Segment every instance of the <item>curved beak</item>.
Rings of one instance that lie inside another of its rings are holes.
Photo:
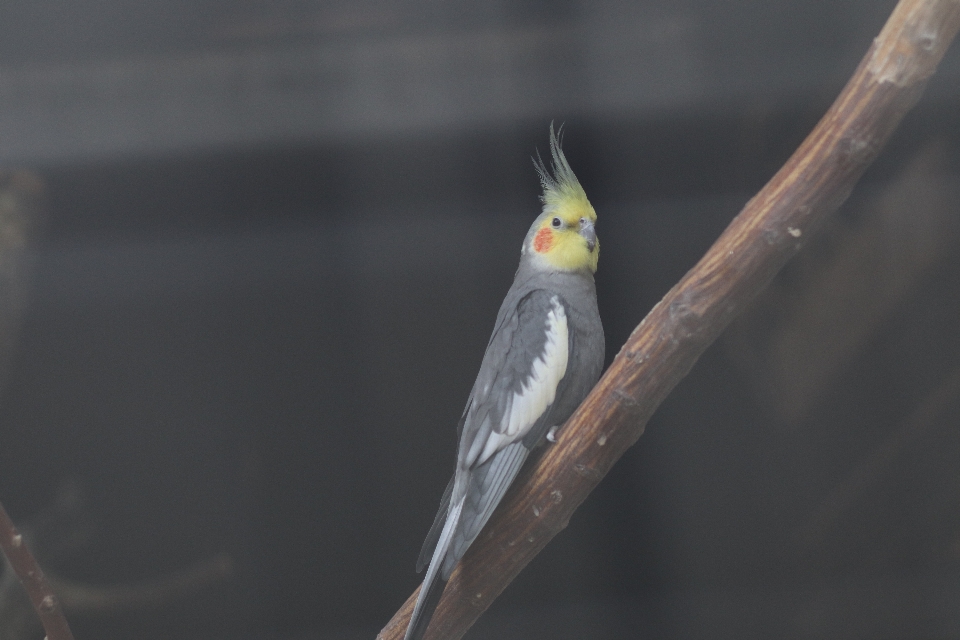
[[[593,252],[597,243],[597,238],[595,230],[594,223],[586,219],[581,220],[579,234],[584,237],[587,243],[588,252]]]

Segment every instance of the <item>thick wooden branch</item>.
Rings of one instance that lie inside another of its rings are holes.
[[[63,614],[60,602],[50,586],[43,572],[40,568],[11,520],[2,504],[0,504],[0,546],[11,566],[23,585],[41,621],[48,640],[73,640],[73,636]]]
[[[786,164],[746,206],[694,268],[662,299],[636,328],[600,382],[561,431],[558,441],[528,465],[452,576],[426,635],[427,640],[459,639],[530,560],[565,526],[572,514],[625,451],[642,435],[646,422],[666,396],[694,365],[700,355],[802,246],[820,222],[838,208],[904,116],[917,100],[960,26],[960,0],[901,0],[838,99]],[[378,635],[382,640],[402,639],[416,596],[416,591]]]

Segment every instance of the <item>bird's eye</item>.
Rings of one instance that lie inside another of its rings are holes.
[[[584,218],[580,218],[579,221],[579,222],[582,227],[585,223],[586,222]]]
[[[562,224],[562,220],[558,217],[554,217],[552,221],[552,226],[555,228],[560,228]]]

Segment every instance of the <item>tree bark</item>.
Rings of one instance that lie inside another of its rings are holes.
[[[15,527],[4,507],[0,503],[0,547],[26,590],[31,602],[41,621],[48,640],[73,640],[73,635],[63,614],[60,602],[48,583],[47,579],[24,542],[22,536]]]

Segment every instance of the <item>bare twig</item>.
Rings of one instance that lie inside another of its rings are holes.
[[[73,636],[62,612],[60,603],[50,586],[45,576],[2,505],[0,503],[0,547],[23,585],[41,621],[48,640],[73,640]]]
[[[43,185],[39,179],[27,172],[0,172],[0,387],[5,381],[9,368],[10,354],[14,344],[23,307],[24,291],[27,285],[22,255],[23,249],[42,217]],[[63,615],[60,603],[23,539],[13,524],[1,503],[0,506],[0,546],[14,572],[22,583],[40,619],[49,640],[72,640],[73,636]]]
[[[88,617],[131,613],[138,610],[159,609],[178,599],[184,599],[230,577],[233,572],[233,561],[229,554],[222,552],[174,572],[134,582],[107,584],[96,584],[63,578],[54,571],[58,560],[81,553],[94,536],[94,526],[83,507],[82,490],[74,480],[63,482],[54,504],[33,515],[29,522],[20,522],[21,544],[28,546],[45,567],[44,575],[49,586],[58,597],[65,615]],[[43,628],[27,593],[14,571],[6,563],[0,576],[0,640],[31,640],[42,636]]]
[[[904,116],[917,100],[960,26],[960,3],[956,0],[901,0],[835,103],[787,163],[747,205],[695,267],[663,299],[636,328],[600,382],[561,431],[559,441],[526,468],[452,576],[426,635],[427,639],[459,639],[516,575],[567,523],[571,515],[624,452],[641,436],[648,418],[711,343],[802,246],[816,226],[839,207]],[[402,638],[416,597],[416,591],[378,635],[384,640]]]

